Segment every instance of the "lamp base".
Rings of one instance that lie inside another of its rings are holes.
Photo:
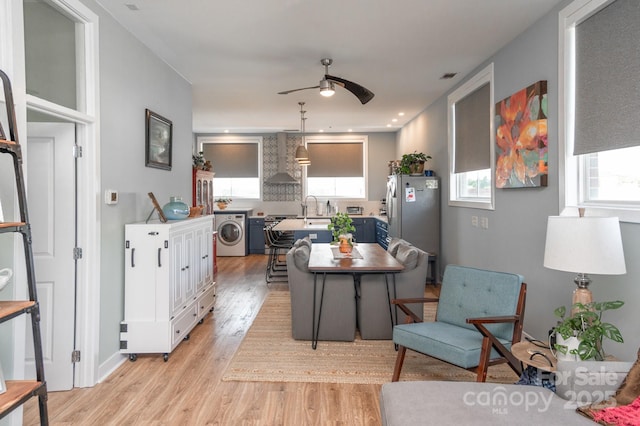
[[[585,274],[579,274],[574,280],[577,286],[573,293],[571,314],[572,316],[581,311],[581,309],[575,307],[576,303],[586,305],[592,302],[593,300],[592,292],[588,288],[591,281],[589,277]]]
[[[578,303],[585,305],[591,303],[593,300],[592,292],[587,288],[576,288],[573,293],[572,302],[572,307],[571,314],[572,316],[576,313],[582,310],[574,306]]]

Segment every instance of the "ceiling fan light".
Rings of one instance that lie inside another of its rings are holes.
[[[320,94],[325,97],[330,97],[334,95],[335,91],[333,82],[330,81],[326,79],[324,79],[320,81]]]

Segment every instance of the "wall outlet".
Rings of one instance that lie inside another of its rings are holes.
[[[489,224],[488,217],[481,217],[480,220],[481,228],[483,229],[487,229],[489,228]]]
[[[317,234],[315,233],[311,233],[313,234],[309,234],[309,238],[312,240],[317,239]]]
[[[471,219],[471,223],[473,227],[478,227],[478,216],[472,216]]]

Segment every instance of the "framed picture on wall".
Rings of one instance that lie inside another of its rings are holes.
[[[150,167],[171,170],[172,164],[172,123],[171,121],[146,108],[145,113],[146,128],[145,133],[146,145],[145,166]]]

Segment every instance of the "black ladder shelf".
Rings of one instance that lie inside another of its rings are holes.
[[[37,396],[39,401],[40,425],[48,425],[47,400],[47,389],[44,374],[44,368],[40,327],[40,314],[37,295],[32,246],[31,228],[28,219],[26,196],[23,173],[21,148],[18,139],[12,92],[9,77],[0,69],[0,77],[3,83],[4,94],[9,130],[9,137],[7,141],[0,125],[0,153],[7,153],[13,157],[13,161],[20,215],[20,222],[0,222],[0,233],[18,233],[22,235],[24,251],[29,300],[0,301],[0,324],[23,314],[30,314],[33,334],[34,353],[36,372],[36,380],[6,380],[7,389],[5,393],[0,394],[0,419],[33,397]]]

